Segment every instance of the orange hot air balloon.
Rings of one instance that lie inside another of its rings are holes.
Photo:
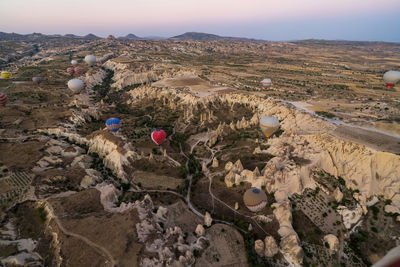
[[[80,67],[75,67],[74,70],[75,74],[80,75],[84,72],[83,71]]]
[[[66,69],[68,70],[67,71],[70,76],[72,76],[74,73],[74,68],[70,67]]]

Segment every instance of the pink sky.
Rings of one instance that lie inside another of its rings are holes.
[[[186,31],[191,31],[191,27],[198,28],[214,25],[225,25],[242,23],[246,24],[263,23],[282,23],[306,20],[336,18],[370,14],[377,16],[383,16],[389,12],[400,11],[400,0],[273,0],[137,0],[27,0],[1,0],[2,6],[8,8],[0,10],[0,31],[27,33],[32,32],[85,34],[91,32],[101,35],[107,35],[108,33],[121,34],[129,32],[143,34],[160,34],[164,31],[169,33],[176,29],[180,31],[183,26],[187,26]]]

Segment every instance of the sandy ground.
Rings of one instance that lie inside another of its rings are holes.
[[[230,266],[235,267],[248,266],[245,251],[243,246],[244,242],[242,237],[238,231],[231,227],[226,225],[220,224],[216,224],[211,227],[207,232],[207,236],[210,240],[210,246],[203,252],[201,257],[196,260],[195,266]]]
[[[377,150],[398,154],[400,154],[400,138],[396,138],[396,137],[377,132],[372,131],[360,128],[343,125],[339,125],[335,130],[330,133],[335,136],[355,143],[362,144]]]
[[[217,93],[226,92],[232,90],[231,88],[227,87],[220,87],[211,85],[211,84],[195,75],[184,75],[174,78],[169,78],[153,83],[152,86],[161,87],[188,87],[196,96],[201,97],[205,97]]]
[[[158,175],[151,172],[137,171],[133,173],[135,174],[134,175],[136,182],[140,182],[145,188],[170,189],[176,189],[178,185],[183,185],[184,180],[168,176],[162,175]]]

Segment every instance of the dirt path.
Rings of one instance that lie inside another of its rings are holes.
[[[65,235],[74,237],[82,241],[88,245],[89,246],[98,251],[104,258],[108,258],[110,262],[106,261],[106,264],[109,263],[111,264],[108,266],[116,266],[117,263],[109,251],[105,248],[93,242],[87,238],[79,234],[74,233],[64,228],[58,217],[54,212],[54,210],[50,203],[46,201],[46,206],[49,210],[51,214],[50,220],[53,219],[57,225],[58,227]]]

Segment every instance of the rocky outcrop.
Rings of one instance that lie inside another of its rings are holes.
[[[343,222],[344,226],[348,229],[350,229],[352,225],[356,224],[361,218],[363,214],[363,210],[361,206],[359,205],[358,204],[356,208],[351,210],[344,206],[339,206],[337,207],[337,211],[342,217]]]
[[[210,214],[207,212],[206,211],[204,218],[204,224],[208,227],[210,227],[212,223],[212,219]]]
[[[299,245],[299,241],[297,235],[289,235],[281,240],[280,245],[282,251],[286,259],[293,264],[297,266],[298,266],[302,265],[304,254],[303,250],[302,249]]]
[[[261,240],[256,240],[254,246],[254,248],[258,256],[263,257],[265,252],[264,251],[264,242]]]
[[[130,148],[129,144],[126,144],[123,139],[105,131],[99,131],[92,134],[90,138],[88,143],[89,147],[89,153],[94,152],[103,158],[104,165],[114,171],[118,176],[126,182],[128,181],[128,176],[126,173],[124,168],[130,164],[130,161],[140,156]]]
[[[200,224],[198,224],[196,228],[195,233],[199,236],[204,236],[205,232],[205,231],[204,227]]]
[[[279,250],[275,240],[272,236],[266,236],[265,241],[265,253],[264,251],[265,257],[272,257],[277,254]]]
[[[323,241],[324,239],[324,242],[328,243],[330,251],[336,251],[334,252],[338,251],[339,247],[339,242],[338,238],[335,235],[329,234],[325,236],[324,235]]]
[[[333,193],[333,196],[338,203],[340,203],[341,202],[343,198],[343,194],[340,190],[339,188],[336,188]]]

